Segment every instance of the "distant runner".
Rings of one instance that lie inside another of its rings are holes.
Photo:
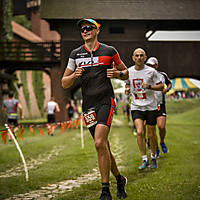
[[[12,91],[10,91],[8,95],[8,99],[5,99],[3,102],[2,110],[5,111],[6,111],[7,115],[7,124],[10,126],[14,126],[14,135],[16,130],[17,132],[18,128],[18,109],[20,114],[20,119],[22,119],[24,118],[22,112],[22,106],[20,102],[19,104],[19,100],[14,98],[14,92]],[[9,133],[8,132],[8,137],[9,141],[11,141],[11,137]]]
[[[129,79],[126,84],[126,94],[131,93],[132,97],[131,106],[131,110],[132,118],[136,127],[137,133],[137,140],[141,155],[143,161],[141,166],[139,166],[139,169],[142,170],[148,167],[149,163],[148,161],[146,147],[144,130],[145,124],[144,125],[145,120],[149,128],[148,135],[150,139],[151,157],[151,163],[150,168],[157,168],[156,152],[157,144],[157,140],[155,130],[156,121],[157,113],[157,102],[154,95],[154,90],[163,90],[164,85],[162,83],[161,77],[156,70],[144,64],[146,59],[146,54],[144,50],[140,48],[136,48],[138,49],[134,50],[132,58],[135,63],[135,65],[129,68]]]
[[[49,133],[52,137],[54,134],[55,128],[55,124],[56,120],[55,115],[56,112],[60,112],[60,109],[58,103],[56,102],[54,97],[51,97],[50,101],[48,102],[47,106],[44,107],[44,109],[47,113],[47,116],[48,124]]]
[[[160,140],[160,144],[163,153],[167,153],[168,151],[168,149],[164,141],[166,134],[166,118],[167,114],[166,111],[165,98],[165,94],[171,89],[172,85],[170,80],[166,73],[158,71],[163,77],[163,84],[164,82],[167,86],[167,88],[165,88],[161,91],[155,91],[156,99],[158,104],[157,121],[157,125],[159,129]],[[158,66],[159,67],[157,58],[153,57],[151,57],[147,60],[146,64],[151,67],[152,67],[157,70],[158,70]],[[156,152],[156,155],[159,156],[159,147]]]

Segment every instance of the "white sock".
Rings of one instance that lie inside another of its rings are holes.
[[[143,155],[142,158],[142,160],[147,162],[148,161],[147,156],[148,155]]]
[[[151,157],[152,159],[156,159],[156,156],[151,153]]]

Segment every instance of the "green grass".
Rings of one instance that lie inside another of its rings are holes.
[[[128,178],[127,191],[128,195],[127,200],[192,200],[200,199],[200,175],[199,171],[200,167],[200,99],[189,99],[191,100],[167,101],[167,109],[168,113],[167,124],[167,133],[166,142],[169,149],[169,153],[160,157],[158,161],[158,169],[154,170],[148,170],[140,173],[137,169],[141,162],[141,157],[138,148],[136,138],[132,133],[132,130],[128,126],[127,120],[123,118],[121,106],[119,104],[119,111],[115,118],[120,120],[124,123],[118,127],[114,122],[110,134],[111,149],[114,153],[121,172]],[[29,170],[30,182],[25,182],[25,175],[23,170],[21,175],[4,178],[0,178],[0,200],[14,195],[28,192],[39,189],[44,186],[65,180],[76,179],[84,174],[92,173],[92,169],[97,168],[97,159],[92,138],[85,128],[84,135],[85,148],[81,149],[80,133],[79,129],[67,130],[62,134],[60,128],[56,129],[56,133],[54,137],[50,137],[45,133],[43,137],[35,127],[35,137],[27,128],[23,134],[24,140],[18,140],[28,164],[31,159],[39,159],[39,154],[44,159],[54,148],[59,151],[58,155],[52,156],[50,160],[46,161],[34,168]],[[55,200],[95,200],[99,199],[101,187],[100,179],[83,184],[80,187],[56,196]],[[0,173],[16,166],[22,163],[16,148],[13,143],[4,145],[1,139],[0,144]],[[116,200],[116,183],[115,179],[111,174],[111,192],[114,200]]]

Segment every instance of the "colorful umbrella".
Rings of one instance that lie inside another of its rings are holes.
[[[171,80],[172,82],[172,89],[177,90],[186,90],[192,88],[190,89],[195,88],[200,88],[200,81],[195,79],[189,78],[176,78]]]
[[[194,88],[200,88],[200,81],[195,79],[189,78],[176,78],[171,80],[172,84],[172,88],[171,89],[167,94],[167,95],[171,95],[172,94],[176,91],[181,91]]]

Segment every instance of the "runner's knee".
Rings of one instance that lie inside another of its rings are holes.
[[[158,127],[160,131],[164,131],[165,129],[165,124],[159,124]]]
[[[105,141],[101,139],[97,139],[96,141],[95,139],[95,146],[97,150],[98,152],[98,150],[102,150],[107,148],[107,141]]]
[[[144,137],[144,131],[141,129],[137,129],[137,132],[138,136],[143,137]]]

